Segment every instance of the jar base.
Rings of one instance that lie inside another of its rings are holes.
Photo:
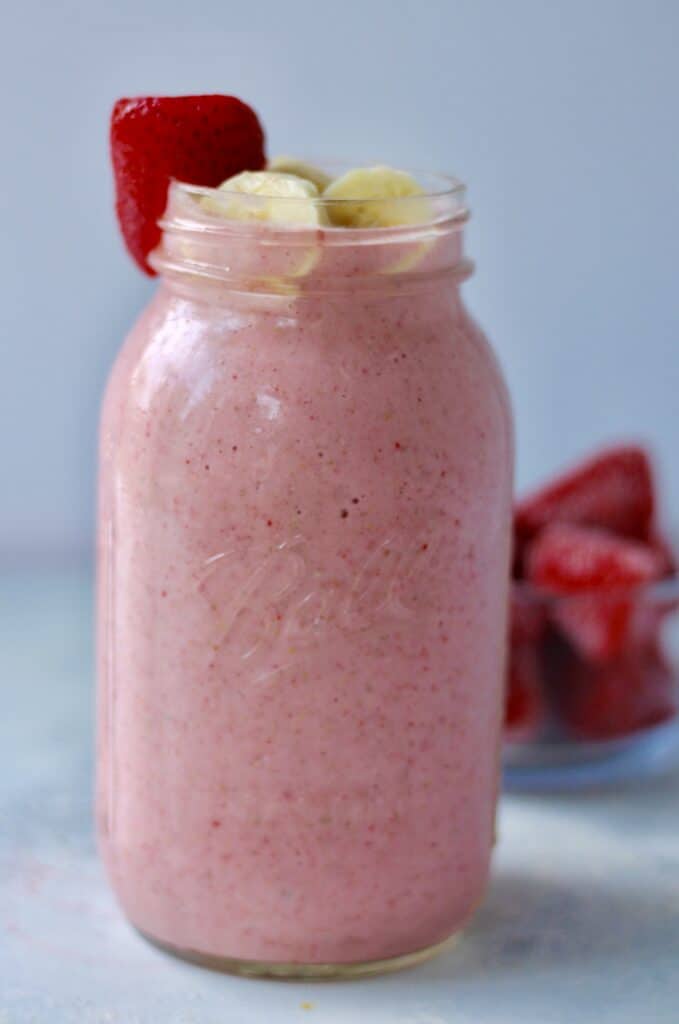
[[[378,960],[341,963],[292,963],[251,960],[217,956],[175,946],[154,937],[137,928],[138,934],[152,945],[164,952],[181,959],[215,971],[244,977],[286,980],[346,980],[394,972],[415,966],[453,947],[462,935],[457,931],[442,941],[406,954]]]

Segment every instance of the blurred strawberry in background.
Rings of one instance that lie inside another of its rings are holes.
[[[511,743],[541,739],[608,739],[627,735],[672,717],[676,712],[676,681],[662,649],[662,627],[679,603],[655,585],[674,576],[676,560],[668,543],[662,538],[657,525],[657,495],[650,457],[639,446],[620,446],[595,455],[518,503],[515,513],[515,545],[506,710],[506,739]]]

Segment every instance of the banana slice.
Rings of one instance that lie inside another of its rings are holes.
[[[413,177],[405,172],[385,166],[352,169],[326,187],[322,199],[344,201],[328,205],[328,213],[333,224],[349,227],[386,227],[425,222],[431,215],[428,200],[416,198],[424,195],[424,191]]]
[[[223,182],[214,195],[206,196],[200,200],[201,206],[210,212],[226,218],[249,221],[262,221],[312,227],[328,223],[324,209],[316,201],[319,196],[318,188],[313,182],[293,174],[265,171],[250,172],[244,171]],[[246,198],[240,199],[239,195],[261,197],[261,202],[249,203]]]
[[[321,169],[294,157],[282,155],[273,159],[268,162],[268,170],[282,173],[291,174],[311,182],[315,185],[319,193],[323,193],[325,189],[333,179]]]

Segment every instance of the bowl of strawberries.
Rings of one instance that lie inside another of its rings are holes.
[[[603,450],[522,500],[516,506],[505,727],[505,773],[510,786],[552,787],[633,777],[664,762],[679,746],[679,577],[672,549],[659,528],[653,467],[643,448],[629,445]]]

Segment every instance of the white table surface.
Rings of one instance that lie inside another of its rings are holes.
[[[3,696],[0,723],[0,1024],[285,1024],[289,1022],[403,1024],[627,1024],[679,1023],[679,767],[653,782],[581,795],[504,797],[493,880],[487,901],[459,946],[440,958],[401,974],[357,982],[287,983],[230,978],[176,961],[149,947],[129,929],[116,908],[95,855],[91,831],[92,743],[91,594],[86,574],[77,572],[36,575],[14,572],[0,578],[0,684]]]

